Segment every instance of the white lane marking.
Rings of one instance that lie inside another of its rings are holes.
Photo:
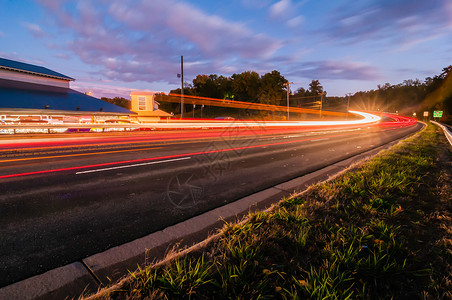
[[[83,171],[77,172],[75,173],[76,175],[90,173],[106,171],[120,169],[133,167],[149,165],[156,164],[171,162],[176,161],[191,159],[191,157],[184,157],[182,158],[178,158],[165,160],[159,161],[153,161],[145,163],[134,164],[132,165],[128,165],[113,167],[98,169]]]

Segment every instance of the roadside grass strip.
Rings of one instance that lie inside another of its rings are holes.
[[[94,295],[92,299],[315,299],[452,299],[452,222],[451,209],[452,189],[451,182],[452,156],[444,138],[435,126],[429,125],[425,130],[387,150],[360,166],[356,166],[330,180],[310,187],[307,191],[284,200],[267,211],[249,214],[246,219],[238,223],[226,223],[219,233],[204,247],[153,266],[139,268],[119,284]]]

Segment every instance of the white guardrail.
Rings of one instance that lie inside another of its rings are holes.
[[[442,128],[445,135],[451,145],[452,145],[452,133],[449,129],[449,128],[443,125],[442,124],[435,121],[429,121],[432,123]]]

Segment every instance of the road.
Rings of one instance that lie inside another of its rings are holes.
[[[410,134],[420,129],[423,125],[415,124],[386,123],[376,126],[316,131],[291,129],[231,129],[196,131],[153,132],[118,136],[36,140],[0,144],[0,245],[0,287],[75,261],[96,253],[146,235],[191,217],[277,184],[311,172],[328,165]]]

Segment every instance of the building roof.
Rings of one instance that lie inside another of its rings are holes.
[[[152,96],[156,94],[155,92],[149,91],[133,91],[129,94],[132,96],[132,95],[147,96]]]
[[[34,65],[2,58],[0,58],[0,69],[20,72],[40,76],[53,78],[60,79],[68,81],[73,81],[75,79],[54,71],[41,66]]]
[[[108,113],[126,115],[137,114],[129,110],[87,95],[71,89],[27,83],[20,83],[8,80],[0,79],[0,111],[14,109],[36,109],[40,110],[44,109],[83,113]]]
[[[158,109],[154,111],[141,111],[137,112],[139,117],[171,117],[172,115],[162,110]]]

